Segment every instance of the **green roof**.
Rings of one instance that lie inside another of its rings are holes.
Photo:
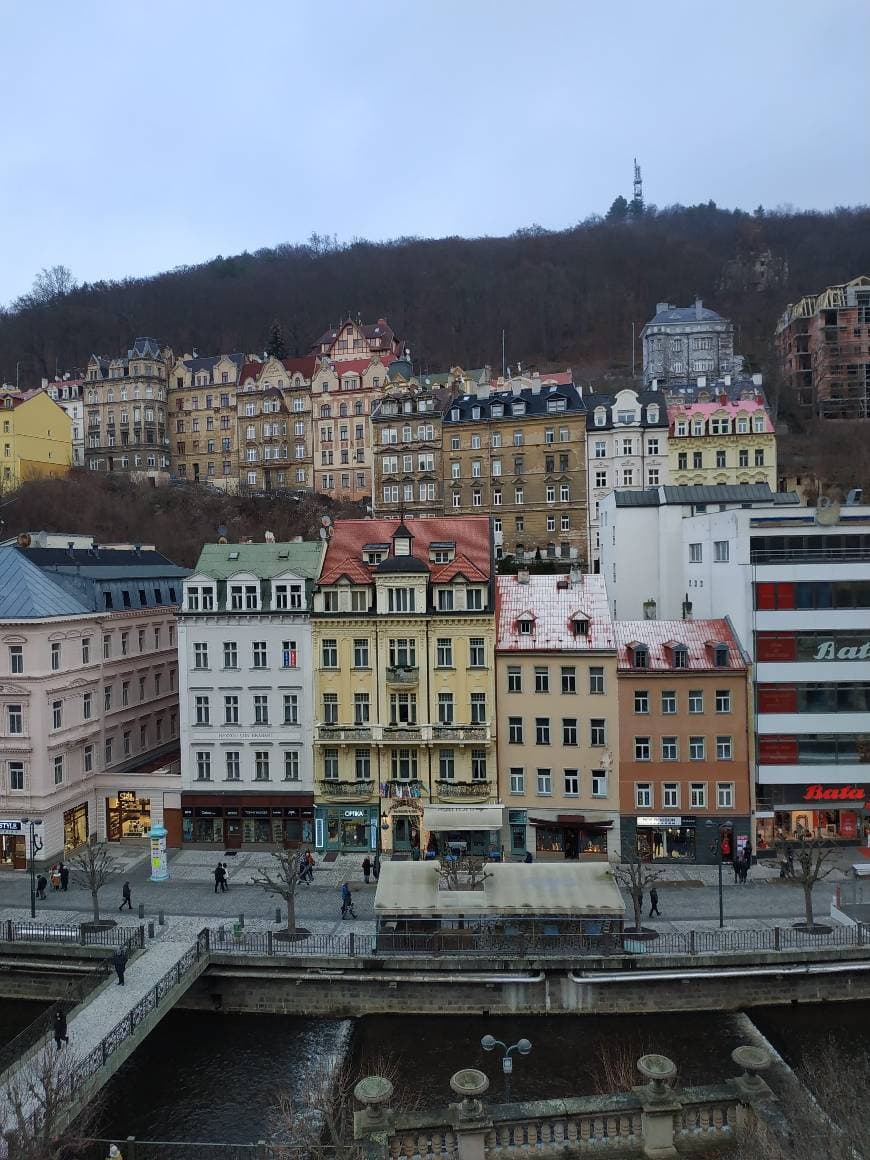
[[[210,544],[204,545],[194,571],[222,581],[239,572],[248,572],[262,579],[269,579],[287,572],[309,580],[316,580],[320,571],[324,543],[320,540],[312,542],[236,544]]]

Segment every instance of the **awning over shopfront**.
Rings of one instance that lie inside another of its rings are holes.
[[[497,806],[457,807],[434,806],[423,808],[423,827],[429,833],[435,832],[486,831],[501,829],[503,822],[503,807]]]
[[[586,819],[584,815],[574,814],[557,814],[555,818],[530,818],[529,823],[533,826],[596,829],[603,829],[612,827],[613,823],[612,819]]]

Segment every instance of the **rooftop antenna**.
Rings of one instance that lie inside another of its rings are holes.
[[[633,198],[636,204],[643,204],[643,195],[641,169],[635,156],[634,161],[634,175],[633,190],[634,188]]]

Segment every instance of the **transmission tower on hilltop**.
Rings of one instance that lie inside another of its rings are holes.
[[[634,164],[633,200],[636,205],[643,205],[643,196],[641,168],[635,157]]]

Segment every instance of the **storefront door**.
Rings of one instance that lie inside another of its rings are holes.
[[[417,817],[393,815],[393,840],[392,847],[394,852],[401,853],[409,853],[414,849],[419,849],[419,823]]]
[[[0,869],[26,869],[26,846],[25,837],[18,835],[1,835],[0,840]]]
[[[85,843],[88,838],[88,805],[85,803],[64,812],[64,851],[73,850]],[[107,824],[107,835],[109,830]]]
[[[106,799],[106,833],[109,841],[120,841],[127,838],[142,839],[150,829],[151,823],[150,799],[137,796],[136,791],[122,789],[116,796]]]

